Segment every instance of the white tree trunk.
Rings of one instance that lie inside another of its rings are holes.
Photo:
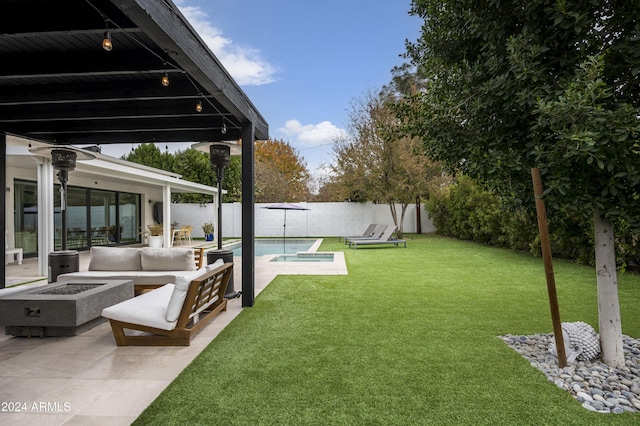
[[[599,331],[602,353],[602,361],[613,367],[619,367],[624,366],[624,358],[620,312],[618,295],[617,278],[615,258],[614,230],[611,222],[601,216],[601,212],[597,208],[594,213],[595,257],[597,277],[598,308],[599,318]]]

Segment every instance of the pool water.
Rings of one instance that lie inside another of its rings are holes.
[[[255,256],[260,256],[272,254],[294,254],[307,251],[311,248],[316,241],[316,239],[287,239],[284,243],[282,239],[277,239],[273,240],[256,240],[254,244]],[[239,243],[228,248],[232,250],[234,256],[242,256],[242,248],[241,243]]]
[[[296,255],[287,254],[285,255],[279,255],[270,260],[270,262],[334,262],[334,257],[333,253],[300,253]]]

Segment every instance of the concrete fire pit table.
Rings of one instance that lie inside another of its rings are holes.
[[[30,337],[71,336],[80,334],[105,321],[101,315],[102,309],[134,297],[134,289],[132,280],[81,280],[47,285],[10,294],[0,298],[0,324],[5,325],[5,334],[9,335]]]

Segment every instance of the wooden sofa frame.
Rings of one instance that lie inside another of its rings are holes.
[[[229,262],[196,278],[190,283],[185,300],[177,321],[176,327],[170,331],[152,327],[109,319],[117,346],[189,346],[192,335],[196,333],[216,315],[227,308],[227,300],[223,298],[233,270],[233,263]],[[125,334],[125,329],[144,332],[152,334]]]

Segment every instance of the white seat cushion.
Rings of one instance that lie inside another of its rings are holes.
[[[110,307],[104,308],[102,312],[102,316],[114,320],[142,325],[170,331],[174,329],[176,325],[176,321],[167,321],[167,308],[169,300],[174,289],[174,284],[166,284],[166,285],[131,299],[126,300]]]
[[[134,285],[142,285],[157,284],[174,283],[178,277],[191,272],[179,270],[174,271],[82,271],[58,275],[57,282],[77,281],[84,279],[121,279],[132,280]]]

